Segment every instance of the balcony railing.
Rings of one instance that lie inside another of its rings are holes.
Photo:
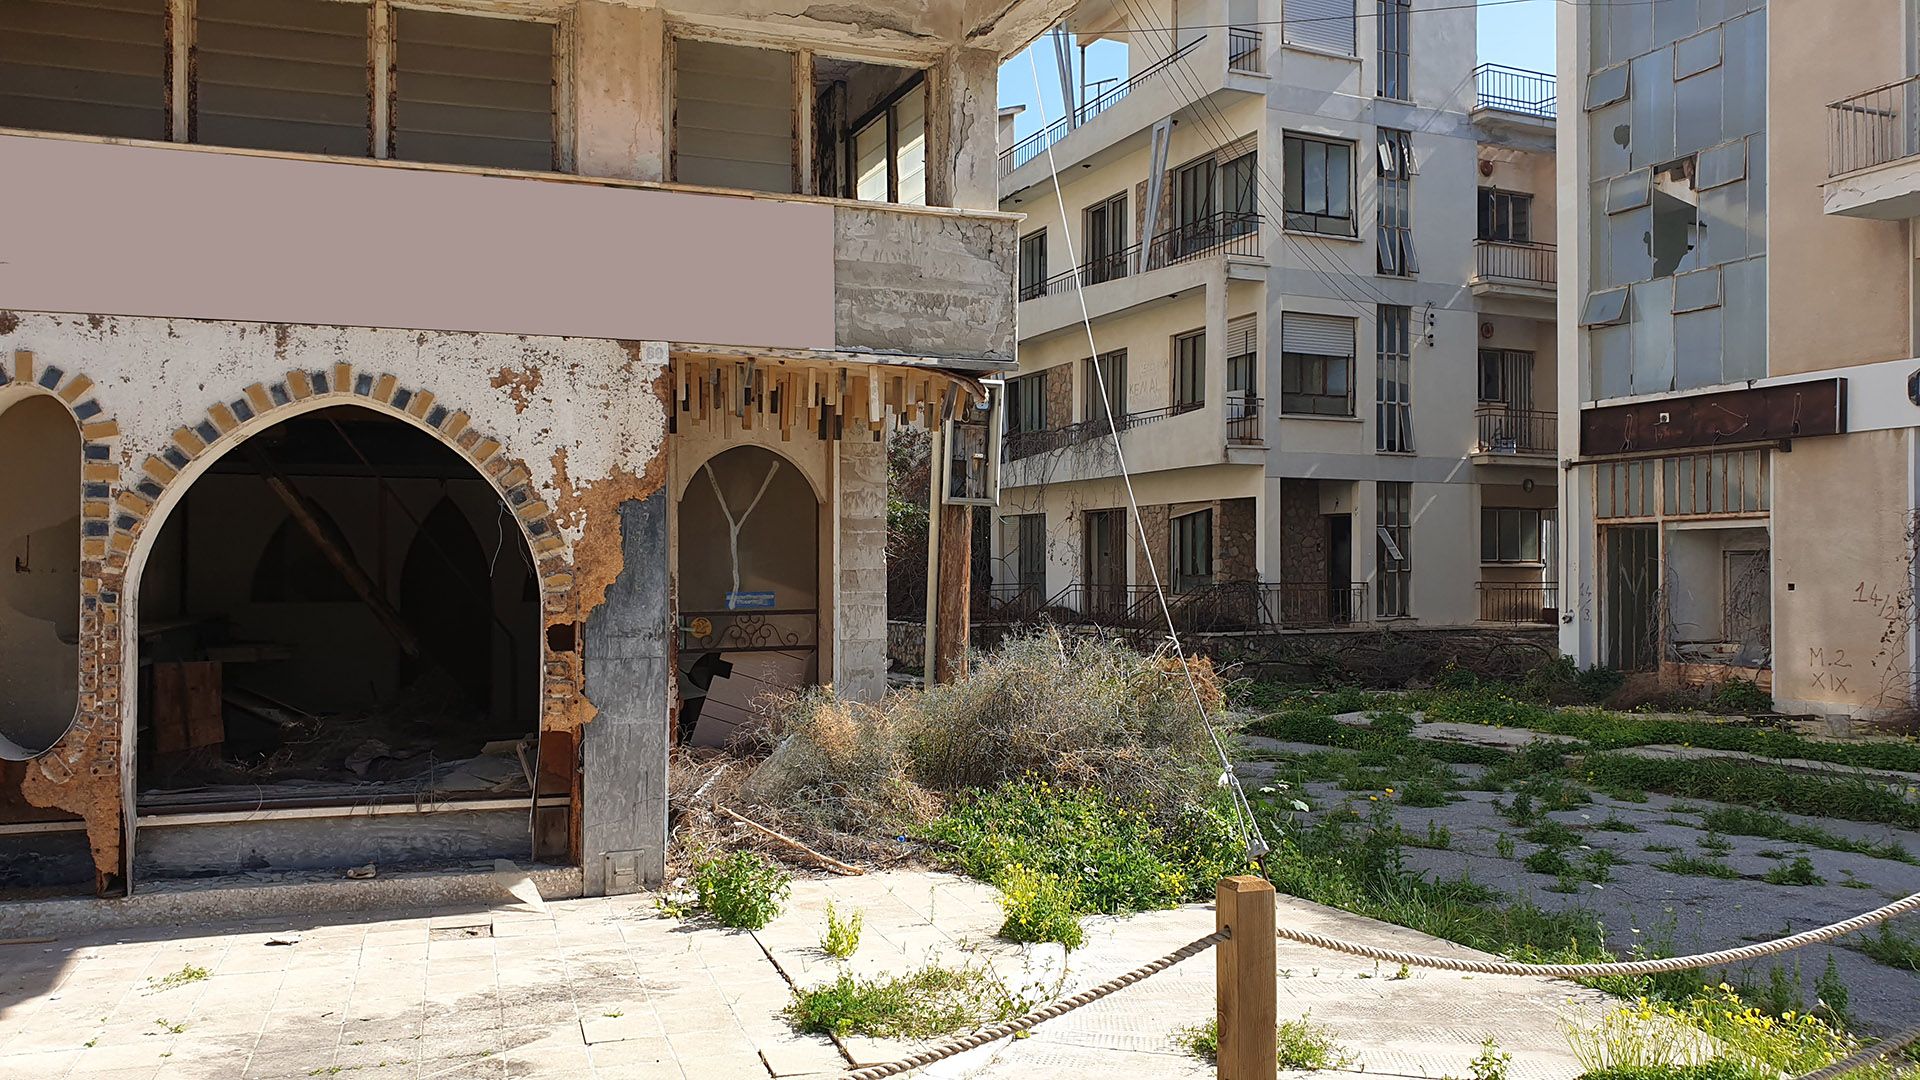
[[[1251,395],[1234,396],[1230,391],[1227,403],[1226,434],[1227,443],[1235,445],[1260,445],[1264,443],[1262,399]]]
[[[1478,586],[1480,601],[1480,621],[1516,624],[1555,624],[1558,617],[1558,587],[1556,583],[1507,583],[1481,582]]]
[[[1125,413],[1109,423],[1108,417],[1100,416],[1060,427],[1036,431],[1009,432],[1002,441],[1006,460],[1013,461],[1107,437],[1115,430],[1124,431],[1200,409],[1201,403],[1188,403],[1155,410]]]
[[[1475,69],[1476,108],[1502,111],[1551,120],[1556,117],[1556,84],[1554,75],[1495,64],[1484,64]]]
[[[1261,30],[1233,26],[1228,32],[1228,67],[1231,72],[1249,74],[1264,74],[1264,36]]]
[[[999,155],[999,176],[1004,178],[1020,167],[1043,153],[1077,127],[1106,111],[1131,94],[1133,90],[1165,74],[1173,65],[1189,58],[1204,39],[1204,35],[1166,57],[1078,107],[1071,118],[1063,117],[1019,141]]]
[[[1475,240],[1476,279],[1484,282],[1495,281],[1518,282],[1532,285],[1551,286],[1557,283],[1557,251],[1555,245],[1484,239]]]
[[[1171,228],[1155,236],[1147,248],[1145,271],[1153,270],[1207,256],[1221,254],[1256,257],[1261,254],[1260,227],[1263,219],[1257,214],[1219,213]],[[1093,255],[1082,266],[1061,272],[1041,282],[1023,285],[1019,293],[1021,301],[1059,294],[1129,276],[1135,267],[1142,245],[1137,242],[1122,249]]]
[[[1920,155],[1920,75],[1828,105],[1829,125],[1830,176],[1836,176]]]
[[[1166,591],[1167,612],[1161,609],[1158,592],[1150,585],[1073,583],[1037,605],[1007,604],[1001,609],[1009,622],[1048,620],[1056,623],[1096,625],[1146,643],[1165,635],[1168,613],[1181,633],[1246,632],[1325,628],[1361,624],[1368,622],[1365,584],[1335,585],[1323,582],[1282,583],[1248,582],[1217,582],[1183,592]],[[1034,592],[1012,587],[1010,594],[1030,601]]]
[[[1553,455],[1557,448],[1557,414],[1550,411],[1513,408],[1495,404],[1480,406],[1476,412],[1478,428],[1478,452],[1490,454],[1535,455]]]

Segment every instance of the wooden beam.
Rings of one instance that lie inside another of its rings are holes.
[[[350,544],[318,507],[299,492],[271,461],[255,439],[242,444],[251,462],[294,519],[316,544],[323,555],[361,599],[408,657],[417,659],[422,655],[419,640],[351,553]]]
[[[1261,877],[1240,876],[1221,879],[1216,888],[1216,928],[1232,935],[1216,946],[1217,1043],[1217,1076],[1222,1080],[1274,1080],[1277,1074],[1277,988],[1274,886]]]
[[[970,575],[972,559],[972,505],[938,505],[940,524],[938,542],[938,585],[936,599],[935,634],[936,648],[934,678],[937,683],[951,682],[967,673],[970,624]],[[937,460],[932,470],[932,484],[937,487],[941,480]]]

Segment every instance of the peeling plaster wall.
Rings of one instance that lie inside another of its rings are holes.
[[[843,348],[869,349],[939,356],[974,356],[1010,362],[1014,355],[1014,287],[1018,246],[1012,223],[951,215],[908,215],[857,206],[838,206],[834,214],[835,338]]]
[[[601,607],[616,576],[650,563],[626,557],[618,508],[644,501],[664,484],[666,347],[599,340],[31,313],[0,313],[0,353],[9,379],[50,389],[76,414],[85,441],[79,715],[64,739],[25,767],[20,791],[30,805],[76,813],[86,818],[99,889],[109,889],[121,870],[120,788],[135,708],[132,692],[140,569],[161,523],[196,477],[224,452],[279,419],[330,404],[358,404],[414,424],[461,450],[514,508],[538,563],[548,648],[542,706],[542,735],[575,732],[595,716],[600,702],[581,691],[583,667],[572,629]],[[654,572],[664,590],[664,561]]]

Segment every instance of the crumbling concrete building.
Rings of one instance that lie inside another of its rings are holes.
[[[999,63],[1059,17],[1065,1],[521,0],[10,0],[0,8],[0,167],[10,219],[0,246],[0,546],[0,888],[121,894],[140,881],[261,869],[332,870],[504,857],[575,868],[584,893],[632,891],[662,877],[670,745],[728,742],[758,691],[818,681],[861,697],[885,690],[885,426],[943,421],[986,400],[982,379],[1012,366],[1017,217],[997,212],[995,81]]]

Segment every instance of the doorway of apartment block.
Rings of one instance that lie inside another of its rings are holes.
[[[1651,525],[1606,526],[1602,532],[1604,559],[1603,591],[1601,611],[1604,663],[1622,672],[1651,671],[1658,663],[1660,562],[1658,528]]]
[[[1084,516],[1083,557],[1085,614],[1092,616],[1115,616],[1123,614],[1127,608],[1126,543],[1126,512],[1120,508],[1086,512]]]
[[[1350,624],[1355,614],[1351,598],[1352,536],[1352,514],[1325,515],[1327,535],[1327,571],[1328,591],[1327,602],[1330,621],[1336,625]]]

